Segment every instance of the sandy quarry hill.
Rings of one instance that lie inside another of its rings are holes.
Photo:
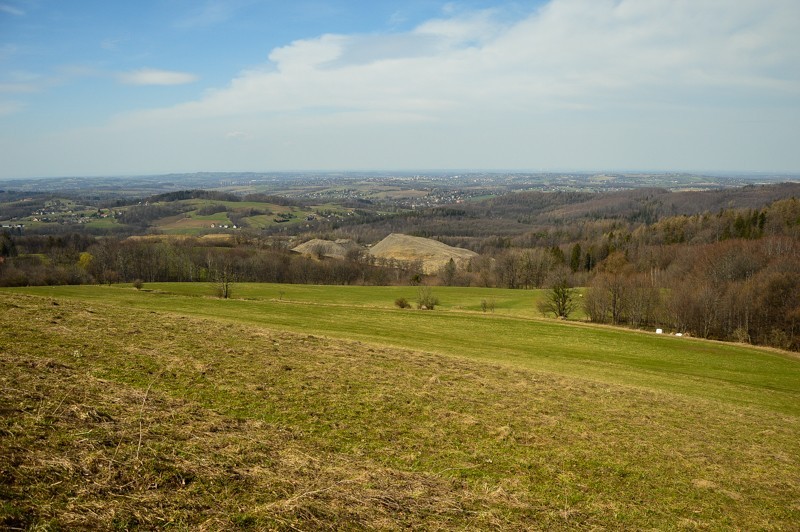
[[[315,257],[323,256],[340,259],[344,259],[350,249],[359,248],[359,245],[350,240],[342,239],[334,241],[319,239],[312,239],[293,248],[292,251],[302,254]]]
[[[392,233],[371,248],[368,252],[375,257],[407,262],[422,261],[423,270],[426,274],[435,273],[447,264],[450,259],[454,260],[457,266],[463,268],[468,261],[479,254],[469,250],[450,246],[435,240],[401,234]]]

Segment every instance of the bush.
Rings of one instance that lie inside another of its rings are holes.
[[[142,279],[137,279],[133,281],[133,285],[137,290],[141,290],[143,286],[144,283]]]
[[[417,304],[417,309],[430,310],[434,310],[435,306],[439,304],[439,300],[433,294],[431,288],[427,286],[424,286],[419,288]]]
[[[399,298],[395,300],[394,304],[399,308],[404,309],[409,308],[412,306],[411,305],[406,298]]]

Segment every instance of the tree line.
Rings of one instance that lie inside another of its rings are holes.
[[[346,260],[324,259],[304,256],[290,251],[284,243],[253,240],[243,237],[221,245],[194,238],[175,239],[154,237],[117,238],[75,234],[56,236],[15,236],[5,233],[0,236],[0,286],[15,286],[134,282],[211,282],[223,265],[238,281],[315,284],[353,284],[378,285],[410,283],[412,276],[418,275],[419,266],[374,258],[364,253],[350,253]]]

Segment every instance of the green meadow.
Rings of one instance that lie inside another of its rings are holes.
[[[151,283],[142,292],[125,285],[85,287],[41,287],[25,289],[26,293],[91,300],[108,304],[245,323],[301,333],[310,333],[506,364],[622,384],[646,386],[704,397],[720,398],[735,404],[756,404],[783,412],[800,414],[800,375],[797,358],[791,355],[732,344],[536,318],[535,302],[545,294],[539,291],[436,287],[434,293],[442,303],[437,311],[395,308],[394,299],[405,296],[412,303],[419,289],[412,287],[376,287],[249,284],[235,284],[235,299],[221,300],[210,296],[214,287],[200,283]],[[495,300],[495,312],[481,312],[481,300]]]
[[[800,519],[800,360],[795,354],[766,349],[541,318],[534,305],[543,291],[434,287],[440,306],[434,311],[396,308],[396,298],[417,299],[417,288],[235,284],[233,300],[216,299],[209,284],[145,284],[141,291],[127,285],[0,289],[3,403],[1,458],[5,463],[0,524],[20,527],[332,529],[350,528],[503,529],[795,529]],[[483,311],[481,301],[491,301],[495,311]]]

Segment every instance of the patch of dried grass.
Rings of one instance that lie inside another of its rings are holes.
[[[260,421],[230,419],[188,401],[175,400],[151,389],[141,390],[94,378],[77,368],[50,360],[2,356],[2,442],[1,447],[3,508],[0,523],[8,529],[44,526],[90,529],[178,526],[205,529],[265,526],[335,529],[342,525],[390,529],[427,521],[433,529],[474,518],[479,501],[466,499],[462,490],[445,479],[422,474],[399,471],[340,455],[311,454],[290,432]]]

